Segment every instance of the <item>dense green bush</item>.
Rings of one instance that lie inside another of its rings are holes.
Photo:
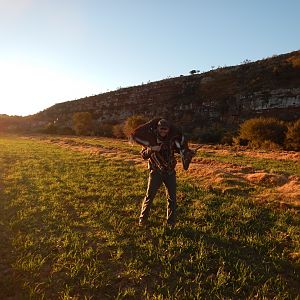
[[[51,134],[68,135],[74,135],[75,133],[75,131],[71,128],[66,126],[60,127],[53,123],[49,123],[43,128],[38,130],[38,132],[46,134]]]
[[[288,129],[286,136],[285,145],[288,150],[293,150],[300,151],[300,119],[299,119],[287,127],[289,128]]]
[[[205,143],[214,144],[221,143],[222,140],[224,136],[224,131],[221,127],[217,126],[213,126],[215,127],[207,128],[200,128],[198,127],[193,130],[191,137],[191,139],[201,143]]]
[[[57,134],[66,135],[74,135],[75,133],[75,132],[72,128],[67,126],[62,126],[64,127],[58,127],[57,130]]]
[[[277,145],[278,146],[284,146],[285,136],[287,129],[286,125],[281,121],[274,118],[265,118],[259,117],[261,118],[255,118],[247,120],[240,125],[239,135],[239,139],[247,140],[251,146],[259,147],[263,147],[272,148]]]
[[[57,134],[58,129],[56,125],[54,123],[50,123],[46,125],[46,127],[41,130],[42,133],[49,134]]]

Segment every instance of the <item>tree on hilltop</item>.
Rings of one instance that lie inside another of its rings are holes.
[[[200,70],[192,70],[189,72],[191,76],[192,75],[193,75],[197,73],[200,73]]]

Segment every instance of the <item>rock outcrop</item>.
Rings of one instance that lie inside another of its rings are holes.
[[[294,120],[300,117],[300,50],[266,59],[237,66],[220,68],[204,73],[178,77],[122,89],[76,100],[57,104],[31,117],[31,121],[34,127],[42,126],[48,123],[55,123],[59,126],[72,126],[72,116],[75,112],[86,111],[91,112],[96,123],[102,124],[107,123],[115,124],[123,122],[127,117],[136,114],[141,114],[150,118],[156,116],[165,116],[187,128],[204,127],[216,123],[220,124],[225,127],[235,127],[246,119],[256,116],[274,116],[284,120]]]

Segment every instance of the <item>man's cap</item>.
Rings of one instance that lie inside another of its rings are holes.
[[[158,128],[170,128],[170,126],[169,122],[165,119],[160,119],[162,120],[159,120],[157,124]]]

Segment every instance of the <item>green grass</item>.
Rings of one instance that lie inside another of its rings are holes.
[[[107,138],[102,138],[104,137],[99,138],[85,137],[84,138],[80,137],[75,137],[71,136],[73,137],[67,137],[63,138],[64,141],[68,143],[75,143],[80,145],[89,146],[101,147],[113,150],[114,149],[126,151],[126,152],[134,154],[138,154],[141,150],[141,146],[136,144],[131,144],[126,140],[120,141],[119,139]],[[52,136],[46,136],[53,141],[58,141],[58,142],[62,141],[62,137],[60,135],[56,138]]]
[[[164,222],[166,206],[164,192],[160,191],[156,198],[147,229],[137,228],[137,221],[141,203],[147,184],[147,170],[137,168],[120,160],[105,160],[100,157],[72,151],[40,142],[11,138],[1,138],[0,143],[0,236],[1,240],[0,253],[1,257],[0,272],[0,298],[33,299],[298,299],[300,292],[300,257],[291,258],[291,253],[300,253],[299,210],[290,208],[280,210],[272,204],[259,204],[244,196],[222,195],[215,191],[208,192],[179,178],[178,191],[178,225],[172,230],[164,227]]]
[[[296,175],[300,177],[300,163],[295,161],[289,160],[277,160],[265,158],[260,158],[252,157],[244,155],[233,155],[235,154],[227,155],[222,155],[215,153],[203,151],[197,151],[197,156],[211,159],[227,163],[232,163],[243,166],[247,165],[253,167],[254,169],[267,170],[265,171],[289,175]]]

